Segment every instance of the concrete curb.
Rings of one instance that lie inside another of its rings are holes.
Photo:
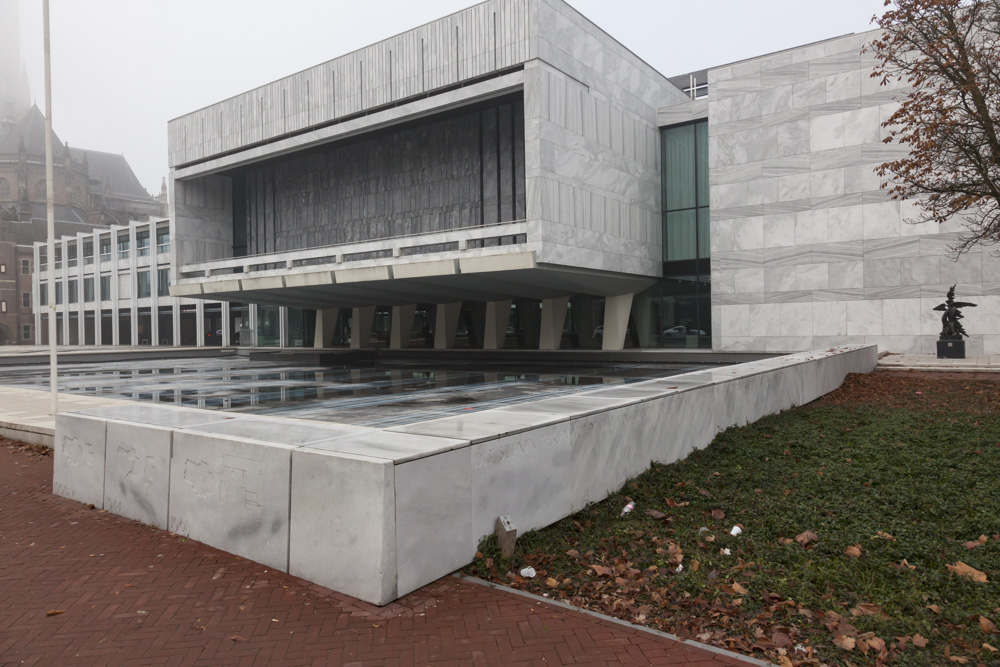
[[[562,601],[552,599],[509,587],[489,581],[456,572],[451,576],[464,581],[492,588],[530,599],[541,604],[551,605],[567,611],[575,612],[659,637],[667,639],[726,657],[742,661],[749,665],[756,665],[762,667],[779,667],[773,663],[746,656],[732,651],[686,639],[661,631],[632,623],[615,617],[609,616],[590,610],[577,607]]]

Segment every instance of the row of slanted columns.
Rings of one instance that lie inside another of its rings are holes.
[[[522,313],[521,326],[538,336],[540,350],[558,350],[561,344],[569,297],[543,299],[541,310]],[[474,317],[483,324],[483,349],[491,350],[502,349],[505,342],[512,300],[505,300],[473,304]],[[605,298],[602,347],[605,351],[623,349],[633,297],[631,293]],[[453,346],[459,323],[463,302],[438,303],[435,309],[434,349],[447,349]],[[390,330],[390,349],[404,349],[410,346],[410,338],[417,304],[392,306]],[[350,349],[360,349],[368,346],[376,312],[375,305],[352,308],[351,322]],[[315,347],[321,348],[331,346],[340,308],[329,308],[316,311]],[[598,324],[589,309],[573,310],[574,323],[578,331],[594,331]]]

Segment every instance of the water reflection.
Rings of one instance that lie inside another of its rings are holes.
[[[60,369],[60,391],[158,403],[382,427],[404,424],[573,393],[600,385],[623,384],[696,370],[704,367],[674,364],[625,364],[594,366],[506,365],[431,367],[415,364],[324,367],[289,365],[235,358],[218,359],[158,360],[104,364],[76,364]],[[0,377],[0,384],[48,389],[48,366],[6,367]]]

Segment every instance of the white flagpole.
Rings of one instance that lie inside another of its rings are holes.
[[[58,398],[57,335],[55,301],[55,274],[54,188],[53,165],[51,82],[49,19],[49,0],[43,0],[44,57],[45,94],[46,110],[45,115],[46,185],[47,207],[47,259],[49,283],[49,315],[48,320],[50,371],[51,410],[54,417],[58,411]]]

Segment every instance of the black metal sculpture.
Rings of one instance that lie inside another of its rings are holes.
[[[963,336],[969,337],[960,321],[963,317],[959,309],[967,307],[976,307],[977,304],[965,302],[957,302],[954,300],[955,290],[955,284],[949,290],[947,294],[946,302],[935,307],[934,310],[943,312],[941,319],[943,327],[940,336],[940,340],[961,340]]]

